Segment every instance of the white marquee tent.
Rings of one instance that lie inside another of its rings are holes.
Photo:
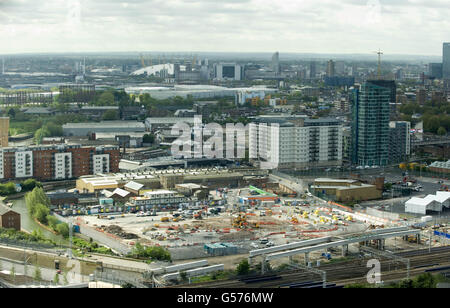
[[[442,211],[444,207],[450,207],[450,192],[443,192],[439,191],[434,195],[429,195],[423,198],[414,197],[409,200],[405,203],[405,212],[409,213],[413,213],[426,215],[426,211]]]

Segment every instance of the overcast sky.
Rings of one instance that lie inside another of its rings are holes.
[[[450,40],[450,0],[219,0],[123,0],[0,0],[0,53],[46,52],[149,51],[271,52],[275,51],[301,53],[370,53],[380,48],[387,54],[442,55],[442,42]]]

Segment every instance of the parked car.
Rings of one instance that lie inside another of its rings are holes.
[[[276,245],[271,241],[269,241],[266,245],[266,247],[272,247]]]

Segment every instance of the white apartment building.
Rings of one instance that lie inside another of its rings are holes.
[[[96,155],[93,155],[93,174],[109,173],[110,169],[109,168],[110,164],[109,160],[110,160],[109,154],[100,154]]]
[[[342,165],[342,144],[343,140],[342,125],[338,120],[329,118],[319,119],[283,118],[261,118],[250,124],[249,133],[249,156],[252,163],[262,168],[275,169],[305,169],[327,167],[337,167]]]
[[[65,179],[72,178],[72,153],[55,153],[55,158],[54,163],[55,161],[54,178],[57,179]]]
[[[19,151],[15,153],[15,172],[16,178],[20,178],[31,177],[33,176],[33,152],[31,151]]]

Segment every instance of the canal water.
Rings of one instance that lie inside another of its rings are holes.
[[[41,230],[43,236],[50,239],[54,241],[58,244],[65,244],[67,241],[61,236],[55,234],[42,227],[32,219],[28,213],[25,200],[24,198],[19,198],[21,199],[10,200],[13,204],[12,209],[17,212],[21,215],[21,228],[26,231],[31,233],[35,230]]]

